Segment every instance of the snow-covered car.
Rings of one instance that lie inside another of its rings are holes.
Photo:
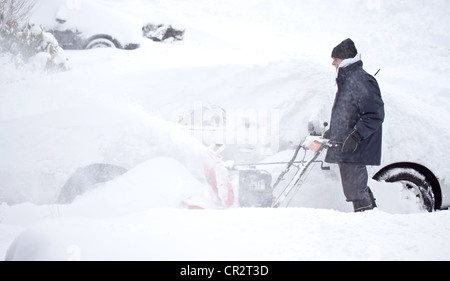
[[[56,203],[61,204],[75,203],[81,195],[94,196],[80,204],[105,200],[105,195],[98,196],[91,192],[104,186],[112,197],[109,201],[113,209],[126,200],[132,208],[140,206],[145,209],[155,206],[168,206],[192,209],[205,208],[223,208],[231,206],[234,200],[233,191],[227,176],[227,171],[218,155],[172,124],[131,109],[94,103],[90,105],[36,115],[32,119],[4,121],[0,127],[15,132],[0,139],[0,151],[3,156],[0,162],[0,205],[5,204],[12,205],[28,201],[38,204]],[[16,142],[17,134],[25,134],[24,142]]]
[[[74,1],[58,0],[39,0],[33,13],[30,20],[33,24],[44,26],[46,30],[53,34],[60,44],[65,49],[88,49],[106,47],[113,47],[130,50],[138,48],[142,37],[142,24],[140,20],[133,16],[108,7],[98,2],[81,0]]]

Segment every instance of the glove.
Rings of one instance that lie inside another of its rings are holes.
[[[353,132],[348,135],[344,142],[342,146],[342,152],[346,153],[348,152],[352,152],[356,151],[357,147],[361,140],[361,137],[358,131],[354,130]]]

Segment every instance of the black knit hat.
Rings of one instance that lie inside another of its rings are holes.
[[[343,41],[333,49],[331,56],[333,58],[346,59],[350,58],[354,58],[357,54],[357,50],[354,43],[351,39],[347,39]]]

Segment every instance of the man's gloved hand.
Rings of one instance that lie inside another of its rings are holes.
[[[356,151],[357,147],[361,140],[361,137],[358,131],[354,130],[353,132],[348,135],[344,142],[342,146],[342,152],[346,153],[347,152],[352,152]]]

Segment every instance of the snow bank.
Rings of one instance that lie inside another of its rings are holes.
[[[325,210],[299,208],[283,209],[236,209],[224,211],[189,211],[170,208],[158,208],[144,212],[108,219],[98,219],[75,217],[54,218],[45,220],[20,234],[6,253],[6,260],[241,260],[415,260],[447,260],[449,244],[448,239],[448,225],[442,222],[450,219],[450,212],[414,215],[393,215],[378,211],[356,214]]]
[[[185,208],[185,204],[189,204],[201,206],[208,208],[215,208],[214,202],[211,198],[215,198],[211,187],[195,178],[189,170],[178,161],[172,158],[162,157],[157,157],[140,164],[121,176],[109,182],[103,184],[76,199],[74,203],[68,208],[68,212],[79,215],[84,213],[99,216],[113,217],[160,207]]]

